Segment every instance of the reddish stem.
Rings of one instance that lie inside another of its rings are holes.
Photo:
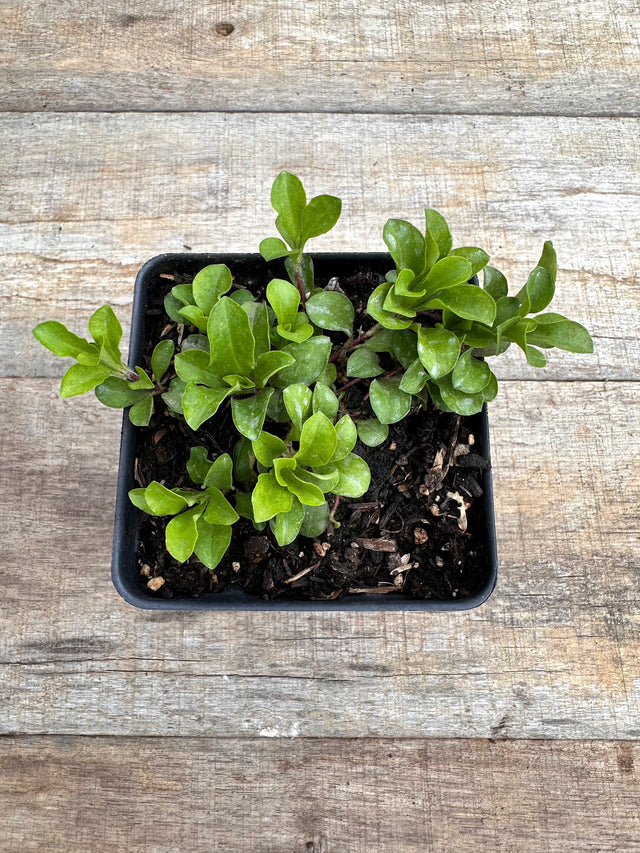
[[[340,388],[336,390],[335,394],[340,394],[356,384],[361,381],[363,381],[361,378],[357,377],[348,382]]]

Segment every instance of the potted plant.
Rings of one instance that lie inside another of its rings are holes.
[[[554,295],[557,259],[551,242],[546,242],[540,260],[519,292],[509,297],[505,275],[488,265],[489,255],[478,247],[455,248],[446,221],[435,210],[426,210],[424,232],[405,220],[389,219],[382,234],[390,254],[307,255],[306,241],[329,231],[340,217],[341,201],[327,194],[308,199],[299,178],[282,171],[270,192],[279,236],[262,240],[259,255],[162,255],[147,263],[137,276],[128,364],[120,356],[121,326],[109,305],[99,308],[88,321],[91,340],[79,337],[55,321],[44,321],[33,330],[38,340],[57,355],[76,359],[62,379],[62,397],[93,391],[105,405],[124,410],[113,558],[113,580],[130,603],[151,608],[286,609],[465,609],[483,602],[494,588],[497,570],[486,408],[499,389],[488,361],[515,343],[536,368],[546,365],[545,348],[592,352],[592,339],[581,325],[546,309]]]

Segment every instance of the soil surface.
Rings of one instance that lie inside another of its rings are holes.
[[[339,499],[333,515],[340,526],[331,526],[315,541],[301,536],[289,546],[279,547],[268,526],[260,533],[243,517],[234,525],[231,546],[216,570],[210,571],[194,557],[181,565],[164,550],[164,530],[168,519],[142,516],[138,557],[142,583],[150,596],[191,598],[221,591],[233,584],[251,595],[269,599],[333,600],[341,596],[368,593],[424,599],[452,600],[471,596],[487,579],[487,559],[482,543],[483,509],[481,480],[488,463],[477,451],[469,419],[431,409],[416,408],[401,422],[390,426],[388,439],[375,449],[358,442],[353,451],[366,460],[373,474],[369,491],[361,499]],[[222,406],[215,418],[195,432],[158,402],[149,427],[137,430],[135,479],[141,487],[156,479],[169,487],[194,488],[185,468],[193,445],[207,446],[210,458],[231,450],[237,439],[228,405]],[[176,325],[164,314],[163,297],[175,283],[191,280],[176,273],[171,277],[161,276],[149,294],[146,322],[147,336],[146,369],[150,369],[150,352],[159,339],[173,339],[178,350],[181,339],[192,331]],[[367,296],[384,278],[372,270],[360,269],[339,280],[339,287],[353,299],[357,309],[354,336],[366,331],[373,323],[365,314]],[[355,419],[373,415],[366,398],[369,379],[351,385],[342,398],[341,413],[348,412]],[[282,272],[265,269],[263,275],[236,275],[234,284],[248,288],[260,299],[269,280]],[[337,389],[351,381],[343,373],[346,359],[339,355]],[[344,342],[344,335],[329,333],[338,349]],[[319,287],[328,282],[317,279]]]

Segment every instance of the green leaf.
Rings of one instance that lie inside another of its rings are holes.
[[[408,368],[417,357],[417,336],[415,332],[411,330],[400,330],[393,332],[393,345],[392,354],[403,367]]]
[[[418,357],[417,357],[408,368],[402,377],[399,386],[401,390],[409,394],[418,394],[424,387],[429,377]]]
[[[232,477],[233,471],[233,465],[231,457],[228,453],[223,453],[214,460],[210,465],[203,482],[205,489],[213,487],[223,491],[232,489],[233,485]]]
[[[206,335],[196,333],[188,336],[182,341],[181,348],[182,352],[193,350],[201,350],[209,354],[209,342]]]
[[[252,485],[256,478],[254,469],[255,457],[253,452],[252,443],[242,436],[234,446],[233,451],[233,459],[236,478],[245,485]]]
[[[369,487],[371,478],[370,470],[365,460],[353,453],[350,453],[344,458],[336,463],[336,467],[340,476],[338,484],[333,490],[334,494],[352,498],[360,497],[365,494]]]
[[[145,497],[146,489],[144,488],[136,488],[129,491],[128,494],[129,498],[134,506],[149,515],[156,515],[151,509],[148,504]]]
[[[447,256],[452,247],[452,240],[449,228],[444,218],[438,211],[431,209],[425,209],[426,228],[429,233],[437,244],[440,258]]]
[[[556,347],[563,350],[576,353],[593,353],[593,342],[587,330],[580,324],[555,313],[541,314],[535,318],[537,322],[537,328],[528,335],[528,343],[545,348]]]
[[[280,485],[272,472],[260,474],[251,498],[255,523],[268,521],[280,512],[290,512],[293,503],[292,496],[288,489]]]
[[[337,444],[329,462],[333,462],[343,458],[354,449],[357,439],[357,429],[355,424],[350,415],[346,414],[336,423],[335,428],[337,439]]]
[[[185,418],[191,429],[196,430],[206,421],[214,415],[225,398],[230,394],[232,389],[227,386],[223,387],[211,388],[189,382],[186,386],[182,398],[182,406]]]
[[[136,426],[142,427],[148,425],[153,412],[153,395],[146,395],[132,406],[129,411],[129,420]]]
[[[246,309],[246,306],[252,304],[257,305],[261,304],[254,301],[253,295],[248,289],[240,288],[229,294],[229,298]]]
[[[33,334],[40,343],[56,355],[60,357],[77,357],[80,352],[96,357],[96,363],[99,352],[98,346],[76,335],[70,331],[62,324],[56,321],[46,321],[36,326],[33,330]]]
[[[451,371],[457,362],[460,352],[460,341],[454,333],[441,327],[431,328],[421,327],[418,331],[418,342],[417,346],[419,359],[431,377],[435,379],[445,375]]]
[[[416,278],[415,273],[409,269],[402,269],[398,271],[394,287],[391,292],[394,292],[397,296],[415,298],[424,294],[424,291],[413,289],[411,285],[415,282]]]
[[[490,258],[488,254],[483,250],[477,247],[461,247],[453,249],[449,252],[448,257],[461,257],[466,259],[471,265],[471,274],[474,275],[486,266]]]
[[[289,250],[283,241],[278,238],[266,238],[261,241],[259,245],[259,251],[265,261],[269,262],[275,259],[283,257],[289,254]]]
[[[171,291],[172,296],[184,306],[196,304],[194,303],[193,288],[191,284],[180,284],[173,287]]]
[[[426,248],[425,239],[418,229],[407,221],[399,219],[389,219],[383,229],[383,238],[398,269],[410,269],[417,275],[423,272],[425,265],[425,254]]]
[[[283,351],[275,351],[265,352],[258,356],[255,366],[254,373],[254,380],[257,387],[262,387],[278,372],[284,368],[294,364],[295,360],[293,356]]]
[[[236,511],[218,488],[212,485],[207,487],[206,492],[208,499],[203,515],[206,522],[210,524],[216,524],[231,525],[237,521],[239,517]]]
[[[284,326],[278,323],[276,331],[283,339],[296,342],[301,342],[306,340],[312,336],[314,331],[313,326],[308,322],[305,314],[301,312],[295,315],[293,322]]]
[[[385,282],[374,289],[368,300],[367,307],[367,312],[381,325],[388,329],[408,329],[412,322],[412,318],[400,318],[384,309],[384,304],[389,291],[393,287],[393,283],[389,282]]]
[[[393,314],[397,314],[405,317],[414,318],[416,314],[416,307],[420,300],[420,295],[416,295],[413,299],[398,296],[394,286],[388,292],[383,305],[383,309]]]
[[[325,498],[323,490],[314,483],[301,479],[293,468],[281,466],[276,476],[279,481],[285,484],[290,493],[294,494],[302,504],[315,506],[320,505],[325,502]],[[288,459],[276,460],[281,463],[293,461]]]
[[[461,284],[438,292],[435,297],[430,299],[426,308],[447,308],[458,316],[467,319],[479,322],[489,326],[493,323],[496,316],[496,304],[491,296],[487,292],[476,286],[468,284]]]
[[[461,339],[471,348],[485,348],[490,346],[496,342],[496,332],[480,324],[474,323],[470,323],[470,321],[463,321],[470,324],[472,327],[460,335]]]
[[[274,279],[267,284],[266,293],[266,297],[275,312],[279,325],[284,327],[293,325],[297,314],[300,301],[300,294],[298,288],[283,279]]]
[[[197,327],[202,332],[206,332],[207,328],[208,318],[202,310],[197,306],[191,305],[187,305],[180,309],[179,314],[181,319],[180,322],[184,323],[184,324]]]
[[[236,374],[229,374],[222,377],[222,381],[230,387],[232,392],[236,393],[242,390],[246,391],[255,389],[255,383],[249,378]],[[219,384],[217,380],[213,385],[215,388]]]
[[[377,354],[368,347],[362,347],[357,349],[349,356],[346,367],[346,377],[372,378],[382,374],[384,371],[379,362]]]
[[[454,287],[468,281],[472,275],[472,267],[468,260],[461,257],[449,256],[438,261],[432,268],[423,283],[424,289],[428,295],[426,299],[430,298],[441,290]]]
[[[408,413],[411,407],[411,396],[400,389],[401,380],[399,376],[380,379],[374,379],[371,383],[369,392],[371,406],[380,423],[389,424],[402,420]]]
[[[122,328],[112,308],[108,305],[104,305],[95,311],[90,318],[88,325],[89,331],[93,338],[101,347],[105,349],[117,365],[121,362],[121,356],[119,346],[122,336]]]
[[[304,508],[298,499],[294,497],[292,503],[291,509],[287,512],[279,512],[274,518],[270,519],[269,523],[279,545],[282,547],[287,545],[294,541],[298,535],[304,518]]]
[[[376,417],[362,421],[358,421],[357,425],[358,435],[361,441],[366,445],[372,447],[380,445],[387,439],[389,431],[388,425],[381,423]]]
[[[299,432],[302,430],[302,426],[304,422],[311,413],[312,397],[312,393],[306,385],[297,383],[287,387],[283,391],[283,398],[286,409],[291,421]]]
[[[190,449],[190,456],[186,466],[190,477],[193,482],[199,485],[204,484],[207,475],[213,463],[208,459],[207,450],[204,446],[195,446]]]
[[[337,370],[336,365],[332,363],[328,363],[323,371],[317,379],[317,381],[322,382],[330,387],[335,385],[337,377]]]
[[[166,548],[173,557],[181,562],[185,561],[192,555],[198,538],[197,525],[197,520],[200,516],[202,511],[200,506],[195,506],[176,516],[168,523],[165,534]]]
[[[258,461],[266,467],[272,467],[275,459],[281,456],[287,451],[287,446],[284,441],[276,436],[262,430],[257,440],[252,441],[252,447],[253,453]]]
[[[241,517],[247,518],[252,521],[254,521],[253,508],[251,501],[251,495],[247,493],[236,492],[234,497],[235,497],[236,510]]]
[[[131,383],[126,380],[115,377],[108,377],[99,385],[95,389],[96,396],[101,403],[112,408],[124,408],[133,405],[140,400],[141,392],[130,387]]]
[[[303,245],[308,239],[322,235],[332,229],[338,221],[341,211],[342,203],[339,198],[328,195],[320,195],[311,199],[302,212],[302,241]]]
[[[253,396],[231,399],[233,421],[238,431],[252,441],[258,439],[265,420],[268,404],[274,389],[270,388],[265,388]]]
[[[332,459],[328,465],[321,468],[317,468],[312,471],[302,468],[295,469],[296,476],[305,483],[310,483],[316,486],[325,494],[333,491],[339,480],[339,475],[333,463],[336,460]],[[345,453],[339,456],[344,459]],[[324,473],[320,473],[321,469]]]
[[[290,419],[283,401],[283,393],[281,389],[276,388],[274,393],[269,403],[266,416],[277,423],[288,423]]]
[[[498,391],[498,384],[497,379],[492,372],[489,382],[483,389],[481,393],[483,402],[490,402],[496,398]]]
[[[323,383],[318,381],[315,385],[313,393],[312,404],[313,413],[322,412],[332,421],[336,416],[339,408],[339,402],[337,397],[333,390]]]
[[[329,522],[330,512],[328,504],[326,502],[318,506],[304,506],[304,515],[299,534],[309,538],[314,538],[320,536],[326,529]]]
[[[201,517],[196,521],[197,539],[194,550],[198,559],[209,569],[215,569],[228,549],[232,535],[231,525],[209,524]]]
[[[306,312],[310,320],[318,327],[332,331],[341,331],[351,338],[354,316],[354,307],[351,301],[346,295],[332,291],[317,291],[306,301]]]
[[[211,352],[211,365],[219,375],[234,374],[249,376],[254,366],[255,342],[248,315],[244,309],[228,297],[222,296],[212,309],[209,316],[207,331]]]
[[[438,380],[437,385],[444,402],[449,409],[461,415],[466,416],[474,414],[478,412],[482,409],[483,401],[482,393],[472,394],[468,394],[453,387],[450,376],[446,376]]]
[[[228,267],[223,264],[214,264],[206,267],[199,271],[194,278],[192,285],[193,297],[196,304],[204,314],[208,315],[221,296],[229,291],[232,285],[232,276]]]
[[[337,437],[335,428],[327,416],[321,412],[317,412],[306,420],[303,425],[300,438],[299,449],[294,458],[298,464],[311,467],[324,465],[330,460],[337,446]]]
[[[290,172],[282,171],[276,178],[273,184],[271,192],[271,202],[273,207],[278,214],[276,225],[280,233],[293,249],[301,247],[302,223],[303,212],[306,205],[306,194],[300,180]]]
[[[157,381],[160,382],[162,378],[167,371],[174,353],[174,343],[170,340],[165,340],[159,342],[154,348],[151,359],[152,371]]]
[[[73,364],[66,372],[62,379],[60,391],[61,397],[66,398],[78,395],[89,391],[104,382],[111,372],[108,367],[101,365],[89,366],[91,365]]]
[[[468,394],[475,394],[479,392],[486,386],[490,379],[491,375],[491,371],[486,362],[481,361],[473,357],[471,350],[467,350],[461,354],[459,359],[451,374],[451,379],[453,388]]]
[[[496,315],[494,325],[499,328],[507,321],[515,317],[520,307],[520,303],[516,297],[505,296],[499,299],[496,303]]]
[[[541,368],[545,368],[547,361],[546,356],[539,350],[532,346],[527,345],[525,351],[527,363],[532,367]]]
[[[555,250],[551,241],[545,241],[542,253],[537,266],[546,269],[550,276],[553,285],[555,285],[557,274],[557,258]]]
[[[552,300],[555,292],[555,286],[551,275],[543,266],[538,266],[531,273],[523,289],[526,293],[529,305],[527,313],[531,312],[536,313],[543,310],[547,307]],[[517,297],[522,305],[525,300],[520,298],[520,293]]]
[[[168,392],[162,393],[162,398],[165,403],[172,411],[183,415],[182,401],[182,397],[186,388],[187,383],[180,379],[172,379]]]
[[[491,266],[485,266],[483,273],[483,286],[485,291],[489,293],[496,302],[504,297],[508,295],[508,284],[506,278],[502,272]]]
[[[164,299],[164,308],[165,312],[172,321],[178,324],[183,324],[185,319],[181,316],[180,311],[183,307],[183,303],[175,297],[173,293],[169,292]]]
[[[331,349],[331,340],[324,336],[315,336],[301,343],[290,343],[282,350],[294,357],[295,363],[279,371],[271,380],[272,385],[283,388],[290,384],[299,383],[310,385],[319,377],[327,365]]]
[[[263,302],[257,303],[251,299],[241,304],[249,318],[250,324],[255,341],[255,358],[257,359],[263,354],[269,352],[271,345],[270,341],[269,320],[269,316],[267,307]]]
[[[175,515],[187,507],[188,503],[186,499],[167,488],[157,481],[153,481],[145,490],[145,499],[152,513],[159,516],[168,515]]]
[[[154,388],[154,384],[144,369],[136,366],[135,371],[139,377],[139,379],[130,382],[131,387],[135,390],[150,390]]]

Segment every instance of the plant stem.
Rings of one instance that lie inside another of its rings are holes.
[[[361,377],[356,377],[348,382],[340,388],[336,389],[335,394],[339,394],[345,391],[359,382],[363,381]]]
[[[302,255],[301,254],[296,262],[295,267],[296,280],[301,300],[302,308],[305,309],[306,305],[306,295],[304,285],[301,274],[301,259]]]
[[[375,324],[371,329],[349,342],[349,341],[342,347],[338,349],[330,356],[329,361],[331,363],[371,337],[380,329],[380,324]]]

